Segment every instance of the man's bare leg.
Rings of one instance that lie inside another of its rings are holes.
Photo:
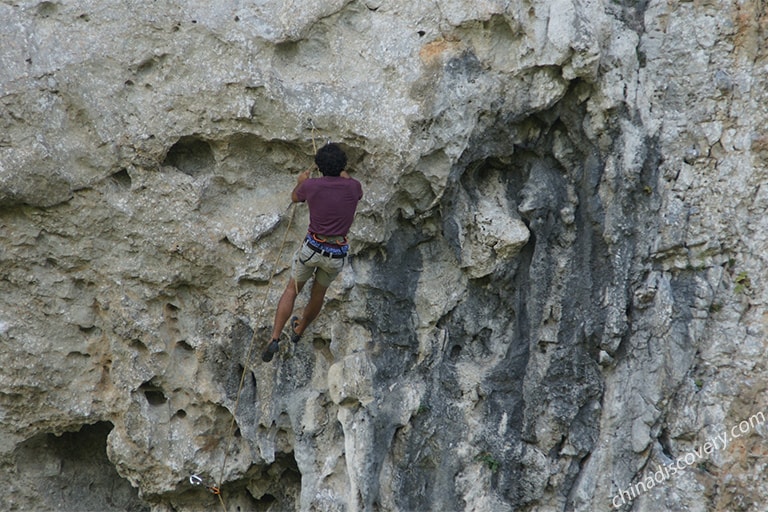
[[[278,303],[273,326],[272,339],[279,339],[281,333],[285,325],[292,313],[294,308],[296,298],[306,282],[296,283],[291,277]]]
[[[300,336],[318,315],[323,306],[324,298],[328,288],[319,284],[317,281],[314,281],[312,287],[309,300],[304,309],[298,324],[293,331]]]

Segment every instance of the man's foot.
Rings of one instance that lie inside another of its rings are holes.
[[[291,331],[290,338],[293,343],[297,343],[301,338],[301,334],[296,333],[295,329],[299,325],[300,321],[297,316],[293,316],[290,321]]]
[[[279,351],[278,339],[273,339],[268,345],[264,352],[262,354],[262,360],[265,362],[270,362],[273,358],[274,354]]]

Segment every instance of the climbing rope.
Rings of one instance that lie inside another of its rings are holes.
[[[190,476],[189,480],[192,485],[204,485],[208,491],[217,496],[224,512],[227,512],[226,504],[222,494],[220,485],[224,477],[224,473],[228,459],[231,445],[234,437],[236,421],[236,414],[238,409],[246,374],[248,370],[255,339],[253,330],[252,332],[245,360],[246,364],[243,367],[232,413],[232,418],[229,429],[229,433],[221,466],[219,473],[218,483],[211,485],[205,485],[203,479],[197,475]],[[263,311],[266,305],[271,287],[272,281],[275,275],[294,220],[296,209],[296,203],[292,202],[289,206],[291,213],[289,217],[289,221],[274,263],[261,306],[259,311]],[[308,121],[311,127],[312,139],[313,155],[317,153],[315,138],[315,126],[313,121],[310,117]],[[298,283],[295,282],[297,296],[298,294]],[[314,166],[309,169],[310,173]]]
[[[219,475],[218,483],[223,480],[224,474],[235,429],[236,421],[236,414],[238,409],[244,383],[246,373],[249,369],[251,357],[255,338],[252,330],[250,341],[245,359],[246,363],[243,367],[232,413],[232,419],[230,425],[228,439]],[[268,298],[272,280],[276,273],[286,242],[292,226],[295,214],[295,202],[291,206],[291,215],[273,267],[263,299],[260,310],[264,310]],[[223,499],[219,490],[220,486],[211,486],[219,492],[215,493],[219,496],[220,501],[224,504]],[[226,507],[223,508],[226,512]]]
[[[194,474],[189,477],[189,481],[192,485],[199,486],[205,486],[207,490],[208,490],[215,495],[217,495],[225,511],[226,511],[226,507],[221,496],[221,491],[219,487],[215,485],[205,485],[204,480],[199,476]]]

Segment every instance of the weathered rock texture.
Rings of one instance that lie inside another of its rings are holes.
[[[767,396],[765,283],[768,248],[768,134],[768,14],[762,0],[628,0],[414,1],[44,1],[2,0],[0,4],[0,459],[4,510],[193,511],[205,510],[440,511],[764,510]],[[353,254],[317,322],[297,347],[285,343],[272,365],[259,360],[291,257],[307,223],[306,207],[288,203],[297,173],[310,165],[314,139],[341,142],[365,191],[352,234]],[[686,468],[639,489],[648,474],[678,462]],[[188,481],[193,473],[222,488],[221,499]],[[726,432],[728,446],[705,444]]]

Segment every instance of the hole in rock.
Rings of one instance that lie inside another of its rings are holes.
[[[293,451],[275,453],[275,459],[272,464],[258,468],[254,467],[255,472],[251,473],[251,480],[258,481],[258,487],[264,490],[260,496],[253,496],[255,500],[254,511],[273,511],[278,504],[280,510],[294,510],[296,505],[299,501],[301,490],[301,475]]]
[[[182,172],[191,176],[197,176],[207,169],[212,169],[215,163],[215,159],[210,145],[207,141],[191,136],[186,136],[179,139],[169,150],[163,163],[163,165],[176,167]]]
[[[136,69],[136,74],[146,74],[150,72],[155,66],[157,62],[153,56],[152,58],[148,58],[139,63]]]
[[[77,351],[72,351],[67,354],[66,358],[71,361],[80,359],[80,360],[84,359],[88,359],[91,357],[90,354],[84,353]]]
[[[121,170],[111,175],[112,180],[116,184],[121,188],[130,189],[132,182],[131,178],[129,174],[126,169],[121,169]]]
[[[257,500],[258,504],[262,506],[271,504],[272,503],[278,500],[277,499],[276,497],[270,494],[264,494],[259,500]]]
[[[166,303],[164,307],[165,313],[166,316],[172,318],[177,318],[177,312],[181,310],[180,309],[179,307],[171,303]]]
[[[192,351],[192,353],[195,349],[188,343],[184,340],[179,340],[176,344],[177,347],[183,350],[188,351]]]
[[[144,355],[148,353],[148,349],[146,345],[142,341],[138,339],[130,340],[129,347],[133,350],[138,351],[140,355]]]
[[[54,15],[58,10],[58,6],[53,2],[47,1],[39,3],[36,9],[38,15],[45,18]]]
[[[139,387],[139,391],[143,392],[144,395],[147,401],[150,405],[157,406],[165,404],[167,402],[167,398],[162,389],[158,386],[149,381],[144,383]]]
[[[106,455],[107,437],[114,426],[109,422],[99,422],[92,425],[85,425],[75,432],[66,432],[60,435],[45,433],[39,434],[21,444],[15,449],[13,456],[18,473],[23,476],[24,492],[15,498],[16,510],[89,510],[105,512],[149,512],[150,507],[143,502],[129,482],[121,477]]]

